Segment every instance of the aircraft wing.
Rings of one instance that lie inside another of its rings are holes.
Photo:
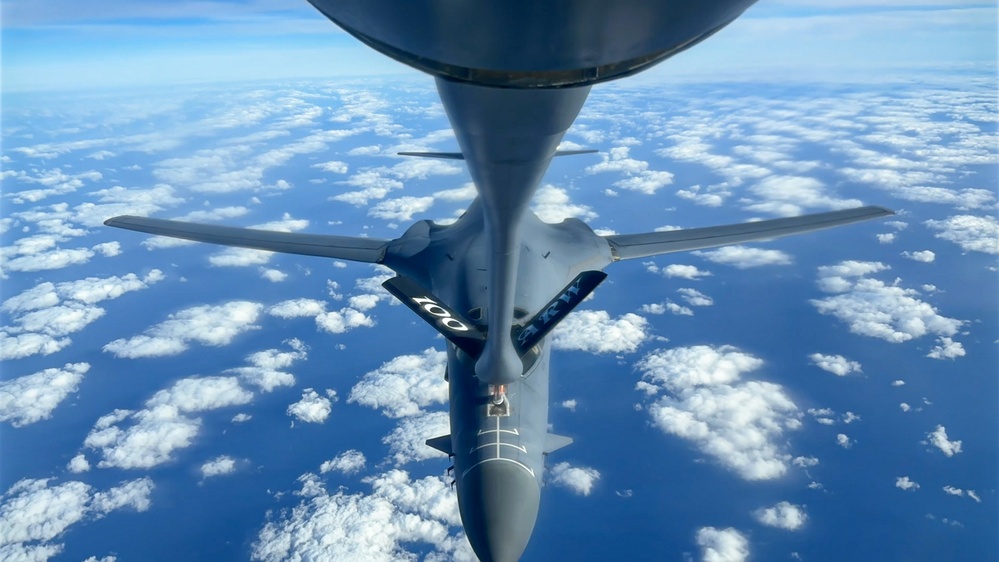
[[[293,233],[212,225],[125,215],[106,220],[105,225],[158,235],[203,242],[283,253],[297,254],[371,263],[381,263],[390,240],[369,238]]]
[[[642,258],[662,254],[700,249],[770,239],[834,227],[887,216],[894,215],[893,211],[878,206],[866,206],[857,208],[793,217],[721,226],[646,233],[605,236],[615,260]]]

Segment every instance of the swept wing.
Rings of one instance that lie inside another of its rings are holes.
[[[610,235],[604,237],[610,246],[615,260],[634,259],[669,253],[694,250],[770,239],[834,227],[892,215],[893,211],[878,206],[867,206],[857,208],[785,218],[721,226],[636,234]]]
[[[231,227],[125,215],[106,220],[105,225],[158,235],[217,244],[278,252],[340,259],[370,263],[381,263],[390,240],[383,239],[281,232],[246,228]]]

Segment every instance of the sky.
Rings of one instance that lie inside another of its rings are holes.
[[[183,83],[407,73],[412,71],[362,46],[326,19],[305,1],[285,0],[215,1],[100,1],[81,4],[67,0],[6,0],[1,7],[3,91],[150,86]],[[861,74],[875,80],[934,67],[975,64],[996,64],[997,41],[995,3],[950,1],[809,1],[777,0],[760,2],[710,41],[671,60],[671,64],[648,73],[643,79],[731,79],[736,76],[777,78],[790,70],[814,80],[857,80]]]
[[[191,3],[97,4],[4,2],[0,237],[0,560],[123,560],[471,560],[441,456],[421,443],[448,430],[441,339],[378,286],[390,273],[372,266],[191,244],[103,228],[103,219],[124,213],[291,231],[395,238],[414,220],[452,221],[475,195],[466,171],[453,162],[399,158],[397,151],[457,149],[430,79],[372,55],[304,5],[271,2]],[[891,219],[766,243],[613,264],[608,279],[554,334],[551,425],[576,441],[550,458],[539,523],[523,560],[664,560],[996,559],[999,507],[999,245],[995,6],[928,3],[773,3],[757,5],[728,30],[644,75],[596,88],[566,138],[565,148],[596,148],[600,154],[556,159],[531,207],[544,221],[578,217],[602,234],[699,227],[878,203],[898,211]]]

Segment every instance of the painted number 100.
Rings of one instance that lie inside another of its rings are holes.
[[[460,321],[453,317],[448,310],[430,298],[424,297],[413,297],[411,300],[421,306],[426,313],[437,318],[437,321],[443,326],[454,331],[468,331],[469,328]]]

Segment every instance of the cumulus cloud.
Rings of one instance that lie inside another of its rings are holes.
[[[242,380],[259,388],[266,393],[277,387],[294,385],[295,381],[294,375],[283,370],[289,367],[296,362],[307,358],[308,348],[304,343],[294,338],[282,342],[290,347],[291,351],[284,351],[277,349],[270,349],[252,353],[245,358],[249,366],[229,369],[224,372],[238,375]]]
[[[668,278],[681,278],[693,280],[712,275],[709,271],[699,270],[696,266],[680,264],[671,264],[661,269],[652,262],[645,262],[646,270],[652,273],[659,273]]]
[[[63,368],[50,368],[31,375],[0,381],[0,421],[10,421],[14,427],[21,427],[51,417],[52,413],[65,398],[76,391],[85,374],[90,368],[89,363],[67,363]]]
[[[200,430],[201,420],[190,415],[194,413],[249,403],[253,395],[240,386],[235,377],[192,377],[177,381],[172,387],[159,391],[145,403],[146,408],[138,411],[117,410],[100,418],[84,441],[84,446],[100,451],[102,458],[98,465],[102,468],[115,467],[128,469],[153,467],[170,461],[174,451],[190,446]]]
[[[754,518],[763,525],[789,530],[796,530],[802,527],[808,519],[803,506],[794,505],[786,501],[782,501],[771,507],[757,509],[753,514]]]
[[[292,510],[282,512],[261,529],[253,545],[252,558],[266,562],[296,559],[364,560],[374,562],[391,562],[418,558],[409,548],[423,552],[429,546],[428,560],[454,560],[458,562],[472,562],[476,559],[460,527],[456,498],[441,477],[430,477],[414,480],[403,470],[392,470],[364,479],[372,488],[371,494],[348,494],[342,489],[330,494],[315,475],[303,475],[302,502]]]
[[[641,311],[645,313],[658,315],[663,314],[667,311],[675,315],[693,316],[693,311],[689,308],[668,300],[662,303],[646,304],[641,307]]]
[[[940,221],[936,220],[927,220],[924,224],[931,229],[937,231],[936,237],[958,244],[965,251],[974,251],[992,254],[999,254],[999,222],[993,216],[956,215]]]
[[[846,434],[840,433],[836,435],[836,443],[840,446],[845,449],[849,449],[853,447],[853,442]]]
[[[236,461],[230,456],[222,455],[203,464],[200,468],[201,473],[203,478],[207,478],[225,475],[233,473],[236,469]]]
[[[948,485],[943,486],[943,490],[946,494],[960,497],[964,497],[965,495],[977,503],[982,503],[980,498],[975,491],[970,489],[966,490]]]
[[[951,441],[948,437],[945,427],[942,425],[937,425],[933,432],[927,434],[930,444],[938,448],[945,456],[949,457],[962,452],[962,441],[958,440]]]
[[[652,400],[646,407],[654,425],[664,432],[690,441],[701,451],[747,480],[775,479],[785,473],[791,457],[783,451],[783,442],[779,440],[784,432],[800,428],[801,413],[779,385],[761,381],[741,381],[741,375],[758,369],[763,361],[729,346],[718,347],[696,346],[653,351],[635,365],[642,373],[642,380],[635,386]]]
[[[677,291],[686,302],[692,306],[711,306],[714,304],[712,298],[692,288],[679,288]]]
[[[928,250],[910,252],[906,251],[902,252],[901,255],[911,260],[926,263],[932,263],[935,259],[935,252]]]
[[[105,300],[118,298],[126,293],[145,289],[163,279],[163,272],[154,269],[141,279],[134,274],[104,278],[91,277],[79,280],[57,283],[45,282],[6,299],[0,306],[0,310],[12,315],[8,325],[0,329],[0,358],[9,359],[25,357],[36,354],[52,354],[71,344],[71,339],[65,336],[82,330],[90,324],[104,316],[105,310],[95,305]]]
[[[788,265],[792,263],[791,256],[778,250],[770,250],[737,245],[723,247],[713,250],[692,252],[712,262],[731,266],[742,269],[772,265]]]
[[[433,205],[434,201],[434,197],[420,197],[406,196],[400,198],[385,200],[375,205],[368,210],[368,215],[377,218],[393,221],[411,221],[415,214],[422,213],[430,209]]]
[[[575,467],[566,462],[560,462],[553,466],[549,473],[553,483],[566,488],[579,495],[588,496],[599,478],[600,474],[598,470],[588,467]]]
[[[262,278],[271,282],[277,283],[285,280],[288,276],[287,274],[276,269],[271,269],[261,268],[260,273]]]
[[[918,490],[920,486],[917,482],[913,481],[907,476],[902,476],[896,478],[895,486],[903,490],[908,491],[913,491]]]
[[[629,190],[653,196],[658,189],[672,184],[674,176],[671,172],[650,170],[648,162],[634,159],[629,156],[630,146],[618,146],[600,154],[602,162],[588,167],[584,170],[589,174],[609,172],[624,174],[626,178],[616,181],[613,185],[621,189]]]
[[[939,337],[936,344],[926,356],[930,358],[939,359],[954,359],[967,355],[961,343],[955,341],[948,337]]]
[[[288,406],[287,410],[287,414],[296,418],[301,421],[312,423],[323,423],[331,413],[332,409],[332,404],[336,399],[336,393],[330,389],[325,392],[330,398],[321,396],[314,390],[310,388],[304,390],[300,400]]]
[[[67,465],[67,471],[74,473],[80,473],[89,471],[91,467],[85,456],[81,453],[73,457]]]
[[[763,200],[747,206],[747,210],[767,212],[783,216],[799,215],[811,209],[825,209],[830,210],[843,209],[862,206],[862,202],[855,199],[838,199],[825,193],[824,183],[809,177],[771,175],[762,179],[749,190]]]
[[[809,354],[809,360],[817,367],[841,377],[853,373],[861,373],[862,370],[860,362],[852,361],[840,355],[826,355],[818,353]]]
[[[326,311],[326,302],[303,298],[279,302],[268,309],[270,315],[288,319],[292,318],[309,317],[313,318],[319,330],[334,334],[344,333],[358,327],[370,327],[375,325],[374,320],[358,309],[348,306],[335,311]],[[355,304],[359,303],[370,308],[370,303],[362,301],[351,301]]]
[[[560,323],[553,332],[552,343],[555,349],[586,351],[592,353],[616,353],[633,352],[649,337],[646,333],[649,324],[646,319],[635,314],[628,313],[612,319],[607,311],[578,310],[573,312]]]
[[[132,358],[166,356],[179,354],[188,348],[188,342],[192,341],[216,347],[229,344],[237,336],[244,332],[258,328],[255,324],[263,307],[259,304],[246,301],[235,301],[220,305],[206,305],[189,308],[170,315],[167,320],[149,328],[141,335],[126,339],[115,340],[104,346],[103,350],[121,358]]]
[[[172,461],[174,452],[191,445],[201,430],[202,422],[197,413],[248,404],[253,398],[253,392],[240,383],[252,385],[267,393],[277,387],[295,384],[292,374],[279,371],[306,357],[306,348],[300,341],[294,339],[285,341],[292,351],[269,349],[247,355],[248,366],[225,371],[239,376],[188,377],[179,380],[169,387],[156,392],[139,411],[117,410],[98,419],[84,441],[84,446],[99,451],[102,458],[98,465],[102,468],[115,467],[128,469],[152,467]],[[248,421],[251,416],[239,413],[232,422]]]
[[[320,473],[325,474],[331,471],[337,471],[347,475],[357,473],[365,467],[366,461],[364,454],[356,450],[352,449],[342,453],[333,459],[323,462],[320,467]]]
[[[352,389],[348,398],[348,403],[357,403],[380,410],[388,417],[397,418],[420,414],[428,406],[445,403],[448,398],[448,387],[443,375],[446,365],[447,353],[427,348],[419,355],[405,355],[397,357],[383,364],[377,369],[366,374]]]
[[[547,223],[558,223],[568,218],[578,218],[585,221],[596,219],[598,215],[587,206],[572,204],[568,194],[565,190],[549,185],[545,185],[537,190],[533,202],[533,212],[543,221]]]
[[[150,496],[154,486],[151,480],[147,477],[124,482],[105,491],[96,491],[88,484],[76,480],[50,486],[52,479],[23,479],[13,484],[0,498],[0,555],[7,560],[45,560],[63,551],[64,545],[55,541],[72,526],[83,521],[100,519],[112,511],[123,509],[130,509],[142,512],[150,507]]]
[[[721,529],[713,527],[701,527],[696,534],[696,541],[702,552],[702,561],[707,562],[741,562],[747,560],[750,554],[748,541],[743,535],[733,528],[727,528]]]
[[[819,267],[818,287],[823,291],[838,294],[809,301],[823,314],[833,315],[849,325],[851,332],[896,343],[904,342],[931,333],[944,337],[954,336],[964,322],[943,316],[932,306],[918,298],[918,291],[901,287],[898,280],[889,285],[877,279],[865,277],[871,273],[888,269],[886,265],[876,262],[862,262],[846,261],[834,266]]]
[[[427,438],[450,434],[450,424],[448,414],[442,411],[434,411],[401,418],[395,428],[386,436],[382,439],[383,443],[389,445],[391,458],[398,465],[435,458],[439,458],[444,454],[424,444]]]

